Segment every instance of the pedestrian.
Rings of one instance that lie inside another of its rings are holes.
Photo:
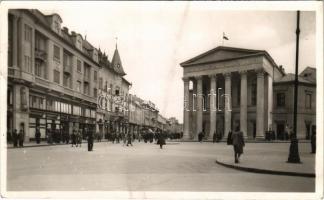
[[[76,136],[76,144],[77,142],[76,147],[79,147],[77,146],[81,147],[82,141],[82,135],[80,131],[81,130],[77,131]]]
[[[73,145],[77,146],[76,141],[76,133],[75,132],[77,131],[73,130],[71,137],[71,145],[72,143],[71,147],[73,147]]]
[[[127,140],[127,136],[124,132],[122,135],[123,145],[124,147],[126,144]]]
[[[127,147],[129,145],[133,146],[132,143],[132,137],[131,133],[128,133],[127,136]]]
[[[217,140],[217,136],[216,131],[214,131],[213,138],[213,142],[214,144]]]
[[[227,145],[232,145],[233,144],[232,135],[232,131],[230,130],[228,134],[227,141]]]
[[[24,134],[25,135],[23,130],[21,128],[18,135],[19,145],[19,147],[23,147],[24,138]]]
[[[35,137],[37,145],[38,144],[40,143],[40,139],[41,135],[39,127],[36,127]]]
[[[88,151],[92,151],[93,149],[93,135],[92,131],[89,130],[88,133]]]
[[[232,135],[231,136],[234,149],[234,153],[235,163],[239,163],[239,159],[241,155],[242,153],[243,155],[243,148],[245,145],[245,144],[242,131],[240,131],[238,125],[233,133],[232,131]]]
[[[17,147],[18,141],[18,136],[17,129],[14,129],[12,136],[13,142],[13,146],[16,147]]]
[[[315,154],[316,152],[316,129],[313,125],[311,139],[311,150],[312,148],[311,153]]]
[[[202,142],[203,134],[201,131],[198,135],[198,141],[201,143]]]
[[[164,147],[162,146],[166,144],[165,139],[162,133],[160,133],[156,136],[158,137],[157,144],[161,145],[160,146],[160,150],[161,149]]]

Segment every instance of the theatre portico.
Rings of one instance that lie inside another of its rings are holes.
[[[184,95],[184,135],[185,139],[193,139],[197,137],[198,133],[203,132],[206,139],[211,139],[216,132],[222,135],[223,139],[227,138],[228,132],[235,129],[238,125],[246,138],[256,139],[265,137],[265,131],[272,127],[273,91],[272,84],[274,80],[279,79],[284,76],[284,72],[280,69],[271,57],[266,51],[245,49],[220,46],[180,64],[183,69]]]

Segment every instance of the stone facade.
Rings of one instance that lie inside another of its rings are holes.
[[[101,51],[92,46],[88,41],[79,34],[73,31],[70,33],[67,27],[61,27],[62,20],[58,14],[46,15],[37,10],[9,10],[8,17],[8,28],[9,32],[8,39],[8,94],[7,129],[9,133],[16,129],[18,130],[23,129],[25,133],[25,141],[35,138],[35,128],[40,126],[41,138],[45,138],[48,132],[58,131],[65,134],[71,134],[74,129],[79,129],[84,130],[86,127],[94,132],[99,130],[99,126],[95,126],[97,122],[105,119],[98,116],[103,113],[99,110],[97,118],[97,111],[99,87],[99,79],[103,77],[106,81],[107,79],[112,86],[112,90],[116,91],[119,87],[119,92],[123,97],[127,96],[130,83],[123,77],[125,74],[121,66],[121,63],[117,48],[114,55],[119,58],[115,63],[120,63],[119,69],[117,70],[109,65],[111,63],[103,58]],[[125,112],[122,116],[129,116]]]
[[[277,86],[276,82],[281,80],[287,76],[282,68],[278,67],[271,57],[266,51],[235,48],[220,46],[180,64],[183,69],[184,95],[184,139],[196,139],[199,132],[203,132],[206,139],[212,139],[213,134],[217,133],[222,135],[223,139],[226,139],[229,131],[239,128],[243,132],[245,137],[251,139],[264,139],[266,131],[270,129],[275,130],[276,128],[272,120],[277,120],[273,106],[274,97],[273,92],[277,90]],[[302,129],[298,129],[301,130],[300,137],[304,134]],[[294,96],[287,95],[291,100]],[[314,111],[311,117],[315,117]],[[302,121],[303,116],[299,115]],[[300,87],[300,90],[306,90]]]

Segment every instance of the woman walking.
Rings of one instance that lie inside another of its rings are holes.
[[[235,131],[233,132],[231,138],[232,138],[232,142],[234,149],[234,153],[235,163],[239,163],[239,159],[241,155],[242,153],[243,155],[243,148],[245,145],[245,144],[242,131],[239,130],[239,127],[236,127]]]

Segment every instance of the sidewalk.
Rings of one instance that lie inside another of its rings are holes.
[[[249,172],[269,174],[280,175],[298,176],[309,177],[315,177],[315,154],[310,153],[310,143],[299,143],[299,151],[300,159],[302,163],[300,164],[287,163],[289,151],[290,144],[280,143],[262,143],[264,144],[257,143],[252,144],[246,144],[244,149],[244,153],[240,159],[240,163],[234,163],[234,155],[233,146],[227,144],[226,152],[222,155],[218,155],[216,159],[216,163],[223,166]]]

